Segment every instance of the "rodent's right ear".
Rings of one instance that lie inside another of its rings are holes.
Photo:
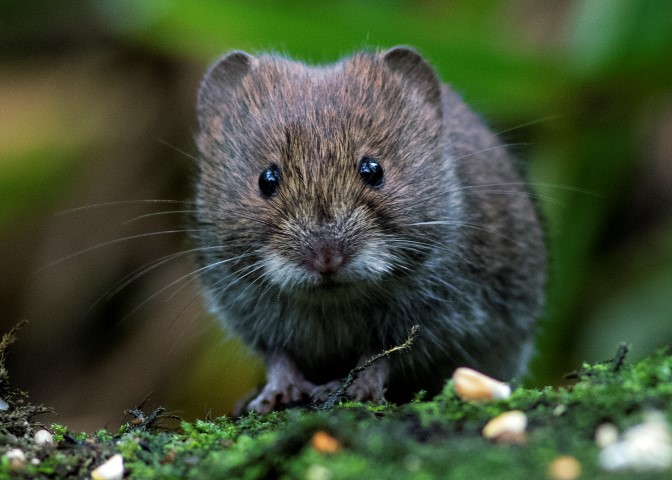
[[[226,100],[234,88],[250,70],[253,59],[253,57],[245,52],[241,51],[233,51],[226,54],[216,61],[208,70],[203,79],[199,88],[197,99],[197,108],[200,116],[210,114],[209,110],[213,108],[220,108]]]
[[[407,82],[419,91],[429,103],[440,109],[441,103],[441,84],[436,74],[431,66],[420,54],[410,47],[402,46],[398,46],[392,48],[383,54],[383,58],[389,68],[401,76]]]

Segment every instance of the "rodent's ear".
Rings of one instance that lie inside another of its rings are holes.
[[[198,93],[197,100],[197,106],[199,114],[208,114],[208,108],[214,105],[221,108],[222,102],[225,102],[227,96],[249,71],[252,63],[253,57],[242,51],[233,51],[226,54],[215,62],[209,69],[202,80]]]
[[[441,83],[431,66],[423,59],[421,55],[411,48],[403,46],[394,47],[383,54],[383,58],[389,68],[393,71],[397,73],[408,82],[417,88],[422,95],[432,104],[440,108],[441,102]]]

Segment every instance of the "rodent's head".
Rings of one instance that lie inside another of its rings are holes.
[[[373,283],[390,275],[404,275],[426,255],[437,239],[430,228],[419,231],[410,224],[446,218],[445,211],[451,191],[457,188],[453,167],[447,162],[441,108],[441,85],[430,66],[413,50],[398,47],[383,53],[360,53],[332,66],[312,67],[275,56],[254,57],[244,52],[231,52],[214,64],[204,78],[198,96],[200,172],[197,190],[199,241],[209,252],[204,260],[214,268],[236,273],[228,281],[244,277],[262,287],[269,285],[296,292],[308,287],[313,293],[336,286]]]

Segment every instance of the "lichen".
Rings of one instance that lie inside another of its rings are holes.
[[[40,405],[33,405],[29,402],[27,393],[13,387],[9,381],[9,373],[5,364],[9,346],[16,341],[16,332],[25,325],[26,321],[21,321],[0,339],[0,443],[11,442],[15,438],[22,438],[30,436],[41,424],[33,420],[36,416],[50,411],[47,407]]]

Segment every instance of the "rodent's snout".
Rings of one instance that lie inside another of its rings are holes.
[[[332,275],[338,272],[346,262],[346,255],[342,248],[334,242],[319,242],[319,244],[309,250],[306,260],[308,268],[322,275]]]

